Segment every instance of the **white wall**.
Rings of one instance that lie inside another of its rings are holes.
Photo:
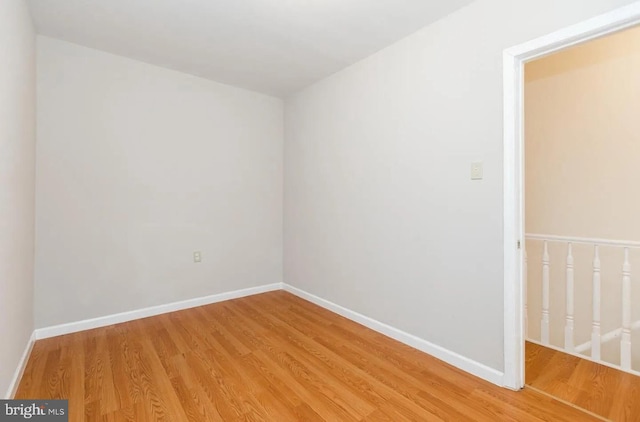
[[[531,233],[640,241],[640,198],[635,193],[634,185],[640,178],[640,121],[637,117],[640,103],[640,26],[589,42],[527,64],[525,68],[526,83],[525,87],[526,231]],[[592,321],[592,269],[593,247],[574,245],[575,287],[575,339],[577,344],[589,341]],[[621,326],[621,289],[623,252],[621,248],[601,247],[602,281],[602,332],[606,333]],[[567,244],[554,244],[549,249],[551,266],[550,301],[551,343],[563,348],[566,299],[565,265]],[[528,241],[529,267],[529,333],[533,339],[540,340],[542,241]],[[630,261],[633,274],[632,303],[633,321],[640,319],[640,284],[635,276],[640,268],[640,250],[630,250]],[[619,338],[603,347],[603,360],[619,364]],[[640,331],[633,332],[634,369],[640,370]]]
[[[38,36],[38,132],[36,230],[36,327],[43,327],[212,294],[282,281],[282,179],[283,105],[281,100],[48,38]],[[194,264],[192,253],[202,251],[202,263]]]
[[[23,0],[2,0],[0,4],[0,56],[2,60],[0,67],[0,340],[0,394],[8,390],[13,376],[33,330],[33,267],[34,245],[35,133],[36,126],[35,119],[35,34],[27,7]]]
[[[285,282],[401,329],[498,370],[503,370],[503,345],[502,50],[628,3],[628,0],[573,0],[560,2],[551,0],[479,0],[417,33],[287,99],[285,111]],[[471,161],[484,160],[484,181],[468,180]]]

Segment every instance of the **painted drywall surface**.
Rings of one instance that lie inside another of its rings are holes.
[[[537,1],[479,0],[366,59],[288,98],[285,105],[285,282],[336,303],[403,330],[496,369],[503,370],[503,337],[502,50],[631,2],[627,1]],[[484,181],[470,181],[470,162],[484,161]]]
[[[0,394],[5,394],[33,330],[33,284],[34,228],[35,162],[35,133],[36,129],[35,110],[36,102],[35,35],[27,6],[23,0],[5,0],[0,3],[0,55],[2,62],[0,69],[0,340]]]
[[[36,232],[36,327],[43,327],[192,298],[282,281],[282,175],[283,105],[280,99],[247,91],[45,37],[38,37],[38,130]],[[202,263],[193,263],[193,251],[202,251]]]
[[[640,120],[636,117],[640,106],[640,26],[557,53],[527,64],[525,68],[526,83],[525,88],[526,230],[530,233],[640,241],[640,201],[634,193],[634,185],[640,178]],[[621,327],[621,292],[623,249],[601,246],[602,286],[602,333]],[[575,289],[575,342],[579,344],[589,341],[592,322],[592,247],[574,245]],[[566,300],[565,268],[567,245],[552,243],[549,250],[551,269],[550,297],[551,343],[563,347]],[[528,240],[529,264],[529,330],[533,339],[540,339],[542,242]],[[633,322],[640,319],[640,285],[633,276],[632,301]],[[613,363],[619,363],[619,341],[613,341],[603,348],[603,357]],[[640,371],[640,332],[633,332],[634,368]],[[632,272],[640,269],[640,250],[631,249],[630,256]]]
[[[640,26],[526,64],[525,107],[526,133],[526,226],[527,232],[640,241],[640,198],[629,193],[630,185],[640,179],[640,121],[637,117],[640,106]]]

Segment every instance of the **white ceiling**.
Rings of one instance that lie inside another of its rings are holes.
[[[38,32],[45,35],[222,82],[278,96],[286,96],[351,64],[414,32],[424,26],[467,4],[473,0],[92,0],[28,0]]]

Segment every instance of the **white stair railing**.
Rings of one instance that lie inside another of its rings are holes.
[[[548,345],[549,343],[549,326],[550,322],[549,313],[549,305],[550,299],[549,295],[550,285],[550,260],[548,250],[548,243],[545,239],[543,248],[542,267],[542,306],[541,329],[541,340],[543,344]]]
[[[570,241],[567,248],[566,269],[566,307],[565,330],[565,337],[564,346],[567,351],[574,351],[574,264],[572,250],[572,244]]]
[[[594,247],[593,270],[593,282],[592,315],[591,356],[594,360],[601,360],[601,332],[600,328],[601,314],[601,266],[599,254],[599,247],[596,243]]]
[[[617,338],[621,337],[623,329],[622,328],[618,328],[602,335],[601,338],[602,344],[607,343]],[[590,350],[592,345],[591,341],[588,341],[579,345],[575,346],[574,351],[577,353],[582,353]],[[631,324],[630,331],[640,330],[640,320]]]
[[[632,356],[631,333],[635,330],[640,330],[640,321],[631,322],[631,293],[632,285],[631,268],[629,254],[630,249],[640,249],[640,242],[535,234],[526,234],[526,241],[542,241],[542,297],[540,327],[540,343],[544,345],[550,345],[550,285],[552,281],[550,277],[550,271],[551,261],[549,253],[549,242],[566,243],[566,265],[565,269],[566,309],[564,321],[564,350],[572,354],[581,354],[590,350],[590,359],[640,375],[639,371],[632,370]],[[574,244],[585,244],[593,247],[592,274],[592,307],[591,340],[575,346],[575,281],[573,248]],[[623,253],[620,307],[621,311],[621,327],[604,334],[601,333],[601,305],[602,291],[600,246],[616,247],[622,249]],[[620,337],[620,365],[602,362],[601,345]],[[531,280],[528,276],[528,255],[525,247],[524,256],[524,281]],[[525,334],[528,339],[528,303],[525,288]]]
[[[629,261],[629,247],[624,247],[624,260],[622,272],[622,312],[621,345],[621,367],[626,370],[631,370],[631,283],[631,269]]]
[[[524,262],[523,279],[524,287],[523,291],[524,301],[524,332],[525,338],[528,338],[528,294],[527,290],[528,282],[528,259],[526,247],[523,252],[524,252]]]

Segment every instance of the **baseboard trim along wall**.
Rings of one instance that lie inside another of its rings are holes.
[[[295,295],[362,325],[437,358],[447,363],[473,375],[499,386],[504,386],[504,373],[442,347],[356,312],[297,288],[287,284],[283,284],[283,289]]]
[[[473,375],[500,386],[504,386],[504,373],[413,335],[319,297],[293,286],[283,283],[274,283],[266,285],[165,304],[86,320],[37,329],[34,332],[18,369],[10,390],[12,395],[21,376],[34,341],[37,340],[92,329],[195,307],[224,301],[277,290],[284,290],[299,297],[405,344],[415,348]]]
[[[271,284],[227,292],[160,305],[120,313],[101,317],[36,329],[34,333],[37,340],[102,327],[167,313],[239,298],[282,289],[282,283]]]
[[[17,390],[20,381],[24,373],[28,359],[30,355],[36,340],[35,336],[35,332],[33,332],[27,344],[19,362],[4,399],[13,399]]]

